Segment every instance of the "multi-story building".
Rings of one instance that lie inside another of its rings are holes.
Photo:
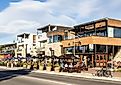
[[[106,65],[108,61],[113,60],[117,61],[121,61],[121,21],[119,20],[108,18],[103,18],[105,19],[101,19],[85,23],[74,26],[74,29],[70,30],[71,33],[71,31],[75,32],[75,38],[71,39],[69,39],[62,41],[62,44],[64,48],[64,54],[71,54],[77,57],[80,57],[80,59],[85,61],[87,65],[98,66],[104,66]]]
[[[28,33],[25,33],[17,35],[17,47],[15,51],[15,56],[18,57],[23,57],[32,56],[36,56],[36,47],[37,35],[36,34]]]
[[[54,25],[47,25],[47,26],[37,29],[37,33],[39,38],[38,39],[38,50],[41,55],[43,54],[44,55],[49,56],[53,56],[51,55],[57,56],[57,57],[62,55],[62,45],[61,41],[64,40],[65,36],[64,38],[65,32],[65,31],[71,29],[71,27],[58,26]]]
[[[10,44],[6,44],[0,45],[0,58],[10,58],[15,56],[16,43],[12,43]]]

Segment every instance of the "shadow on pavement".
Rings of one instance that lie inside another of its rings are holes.
[[[4,70],[0,71],[0,82],[4,80],[7,80],[12,78],[15,77],[23,75],[26,75],[30,73],[31,71],[32,70],[21,69],[19,70]]]

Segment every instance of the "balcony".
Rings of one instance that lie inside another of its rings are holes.
[[[71,39],[65,40],[61,42],[64,48],[65,47],[71,47],[76,45],[77,46],[85,45],[94,44],[108,45],[117,45],[121,46],[121,39],[119,38],[113,38],[107,37],[93,36],[87,36],[89,37],[84,37],[73,39]]]
[[[47,37],[47,33],[41,33],[43,34],[38,34],[38,41],[43,41],[49,39]]]
[[[41,48],[37,48],[38,53],[40,51],[45,51],[45,47],[39,47]]]

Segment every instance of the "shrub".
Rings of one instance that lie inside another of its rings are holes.
[[[58,67],[59,67],[61,66],[57,63],[53,66]]]
[[[0,62],[0,66],[3,66],[4,64],[4,62]]]
[[[52,66],[52,63],[48,62],[50,63],[47,63],[48,68],[49,67]]]

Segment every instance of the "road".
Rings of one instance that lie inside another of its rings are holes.
[[[0,69],[0,85],[121,85],[121,82],[105,81],[99,80],[87,79],[83,78],[71,77],[56,75],[51,74],[37,73],[33,73],[29,70],[6,70]]]

